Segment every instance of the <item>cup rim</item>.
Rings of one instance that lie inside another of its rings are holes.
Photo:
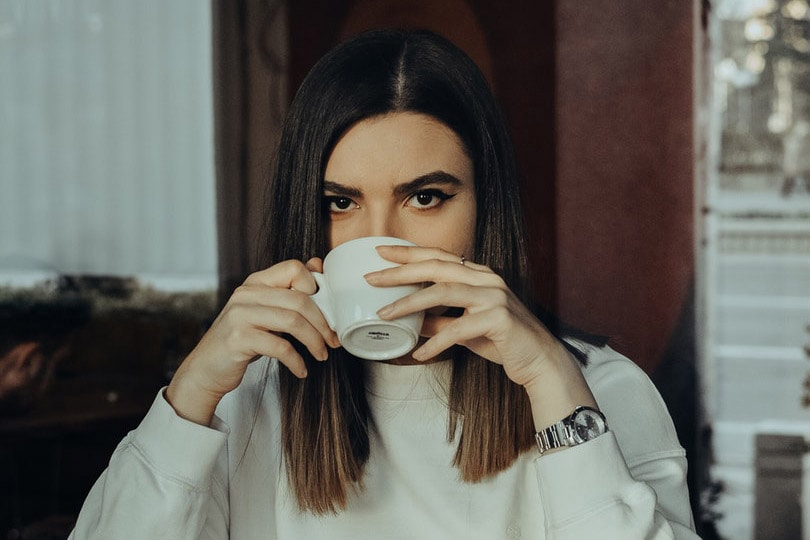
[[[366,244],[372,242],[380,242],[374,246],[383,245],[400,245],[418,247],[418,245],[408,240],[391,236],[365,236],[363,237],[353,238],[342,243],[329,250],[324,259],[334,252],[346,246],[360,244]]]

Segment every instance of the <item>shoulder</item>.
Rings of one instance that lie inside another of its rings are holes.
[[[583,372],[600,408],[607,418],[610,429],[614,431],[628,465],[664,454],[683,454],[671,417],[661,396],[649,377],[638,365],[608,346],[596,347],[581,343],[574,343],[577,347],[582,348],[588,357],[587,366],[583,368]]]
[[[608,346],[596,346],[581,342],[573,342],[572,344],[587,356],[587,361],[583,369],[583,374],[594,392],[614,389],[618,386],[626,386],[630,389],[638,390],[648,387],[654,388],[653,384],[645,372],[635,363],[625,356]]]

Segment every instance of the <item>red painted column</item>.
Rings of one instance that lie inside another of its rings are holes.
[[[557,2],[556,105],[557,145],[556,213],[557,309],[563,318],[585,328],[612,336],[614,345],[651,373],[660,359],[687,298],[693,273],[693,16],[691,2],[632,0],[616,2]]]

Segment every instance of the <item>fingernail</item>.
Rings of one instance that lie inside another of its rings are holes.
[[[394,309],[393,305],[387,305],[377,311],[377,315],[382,318],[385,318],[391,314],[394,310]]]
[[[412,352],[411,355],[414,359],[421,361],[425,359],[425,356],[424,347],[420,347]]]
[[[377,281],[379,276],[378,272],[374,271],[364,275],[364,277],[368,283],[372,284]]]

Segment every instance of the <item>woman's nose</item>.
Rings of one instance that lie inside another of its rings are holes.
[[[378,236],[401,237],[402,229],[398,220],[393,216],[388,213],[380,213],[379,215],[369,216],[369,220],[367,224],[366,236]]]

